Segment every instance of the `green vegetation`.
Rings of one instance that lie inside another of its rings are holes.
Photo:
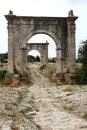
[[[83,116],[84,119],[87,120],[87,114],[86,112]]]
[[[25,110],[26,113],[31,111],[32,113],[33,109],[30,105],[29,108],[28,106]]]
[[[71,93],[69,93],[65,96],[70,96],[74,94]]]
[[[38,56],[36,56],[35,61],[40,62],[40,57]]]
[[[68,87],[63,90],[65,92],[72,92],[73,90],[74,89]]]
[[[35,61],[35,57],[31,55],[28,55],[28,62],[34,62]]]
[[[63,106],[63,109],[68,111],[71,112],[75,110],[74,106]]]
[[[23,92],[20,92],[19,90],[18,94],[18,98],[17,99],[19,104],[21,102],[24,97],[24,96]]]
[[[75,76],[76,74],[76,83],[82,85],[83,85],[87,84],[87,80],[86,82],[84,75],[85,75],[84,69],[83,71],[83,68],[77,68],[76,71]]]
[[[7,72],[7,70],[0,70],[0,79],[4,79]]]
[[[40,57],[38,56],[35,57],[31,55],[28,55],[28,62],[37,62],[35,61],[40,62]]]
[[[82,129],[87,128],[87,125],[83,125],[85,126],[81,126],[80,129]]]
[[[78,59],[81,64],[82,62],[82,67],[76,69],[76,83],[79,84],[83,84],[83,85],[87,84],[87,40],[85,41],[83,41],[80,46],[78,52]]]
[[[7,63],[8,55],[8,53],[2,53],[4,54],[0,54],[0,62],[3,63]]]

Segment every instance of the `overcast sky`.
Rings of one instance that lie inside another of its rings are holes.
[[[14,15],[23,16],[46,16],[67,17],[68,15],[68,11],[72,9],[73,9],[74,13],[74,15],[79,17],[77,21],[76,22],[76,50],[78,50],[79,43],[83,40],[86,40],[87,38],[87,6],[87,0],[0,0],[0,53],[7,52],[8,48],[7,41],[8,41],[7,32],[7,22],[4,16],[5,14],[6,16],[9,12],[9,10],[12,10]]]

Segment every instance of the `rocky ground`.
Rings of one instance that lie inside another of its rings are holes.
[[[87,130],[87,86],[75,85],[56,85],[58,84],[51,82],[48,78],[47,71],[45,68],[43,74],[39,69],[38,64],[33,64],[35,65],[30,65],[30,69],[33,83],[30,85],[26,85],[22,84],[17,88],[8,87],[4,85],[0,85],[0,130]]]

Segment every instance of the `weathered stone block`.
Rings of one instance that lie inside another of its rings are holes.
[[[65,82],[69,84],[75,84],[75,74],[65,73],[64,76]]]
[[[14,75],[7,73],[5,76],[5,83],[8,85],[12,83],[12,76]]]
[[[21,75],[20,79],[23,83],[27,84],[31,83],[30,80],[29,75],[27,73],[23,75]]]

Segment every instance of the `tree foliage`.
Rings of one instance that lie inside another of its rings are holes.
[[[34,62],[35,61],[35,57],[31,55],[28,55],[28,62]]]
[[[8,58],[8,53],[2,53],[4,54],[0,54],[0,62],[2,63],[6,62],[6,61]]]
[[[34,61],[40,62],[40,57],[38,56],[35,57],[31,55],[28,55],[28,62],[36,62]]]
[[[87,40],[85,41],[83,41],[80,46],[78,52],[78,58],[79,60],[82,64],[82,68],[78,69],[76,72],[76,77],[77,83],[82,84],[87,84]]]
[[[37,55],[35,60],[38,62],[40,62],[40,57]]]

